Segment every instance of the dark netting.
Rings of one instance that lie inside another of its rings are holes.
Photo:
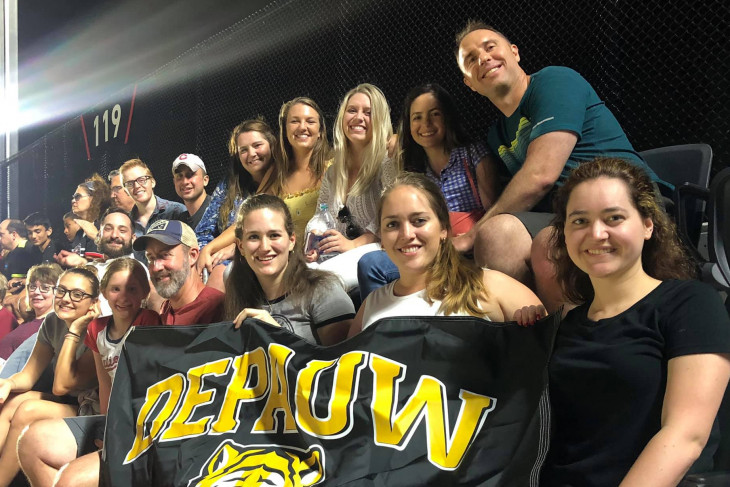
[[[83,114],[89,145],[88,159],[80,118],[73,119],[6,162],[17,169],[17,177],[2,170],[2,191],[11,201],[11,214],[22,216],[44,209],[58,226],[76,185],[95,171],[105,175],[128,158],[139,157],[149,164],[157,180],[157,194],[175,200],[170,165],[179,152],[194,152],[203,158],[211,175],[210,191],[228,169],[227,141],[231,129],[240,121],[260,114],[278,130],[277,115],[282,102],[301,95],[311,96],[325,109],[329,134],[341,96],[359,82],[373,82],[383,90],[391,104],[394,127],[397,123],[402,101],[409,88],[427,81],[439,82],[454,95],[472,136],[483,137],[496,112],[488,100],[470,91],[463,83],[453,55],[453,37],[468,18],[480,18],[502,30],[520,49],[521,63],[528,73],[549,65],[568,65],[583,74],[615,113],[637,150],[683,143],[706,142],[715,150],[715,172],[729,163],[730,103],[727,78],[730,67],[730,3],[725,0],[698,2],[618,2],[612,1],[580,2],[448,2],[432,0],[357,1],[293,0],[274,2],[185,53],[138,83],[129,135],[125,143],[133,86]],[[93,120],[118,103],[122,109],[117,137],[96,146]],[[17,186],[20,197],[6,191]],[[7,215],[7,204],[2,205],[3,216]]]

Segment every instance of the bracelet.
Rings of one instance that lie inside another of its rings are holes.
[[[78,342],[80,341],[80,337],[77,335],[71,333],[67,333],[64,339],[71,339],[76,342]]]
[[[80,339],[81,337],[80,335],[73,332],[69,330],[68,330],[66,334],[67,335],[72,335]]]

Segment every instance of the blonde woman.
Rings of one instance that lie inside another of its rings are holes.
[[[320,268],[334,272],[340,276],[348,290],[357,286],[357,263],[362,255],[380,248],[376,234],[377,225],[376,210],[381,193],[394,179],[396,172],[393,162],[387,155],[387,145],[392,133],[389,105],[380,89],[373,85],[365,83],[357,86],[346,94],[339,108],[334,130],[334,162],[325,174],[319,196],[318,205],[327,204],[329,212],[336,223],[337,229],[327,231],[317,247],[306,256],[311,265],[322,255],[333,253],[340,254],[319,264]]]

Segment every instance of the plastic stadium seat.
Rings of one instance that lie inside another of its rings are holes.
[[[675,186],[674,194],[663,194],[674,201],[673,215],[683,237],[687,240],[687,244],[693,249],[697,248],[703,220],[703,214],[705,205],[703,201],[695,201],[690,204],[686,203],[687,196],[684,189],[686,183],[707,189],[709,182],[713,155],[711,146],[705,144],[687,144],[656,148],[639,153],[650,168],[663,180]]]

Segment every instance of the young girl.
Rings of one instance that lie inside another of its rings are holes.
[[[308,268],[301,252],[295,252],[296,237],[293,230],[293,222],[287,206],[281,199],[270,195],[260,194],[247,199],[241,207],[239,219],[236,226],[237,252],[227,284],[225,307],[226,319],[235,319],[237,326],[247,317],[253,317],[283,327],[307,340],[325,345],[337,343],[345,338],[354,314],[354,305],[336,277],[328,272]]]
[[[693,280],[693,266],[678,239],[675,228],[657,202],[653,183],[642,169],[619,159],[601,159],[578,166],[556,194],[551,253],[562,288],[572,301],[585,303],[568,312],[558,331],[550,367],[550,396],[554,421],[550,450],[540,479],[540,486],[676,486],[692,465],[699,471],[710,470],[715,444],[704,450],[730,375],[730,320],[717,293],[706,285]]]
[[[340,254],[321,263],[320,268],[337,273],[342,279],[348,291],[357,285],[357,262],[365,254],[378,249],[376,230],[376,208],[382,191],[393,181],[396,171],[392,161],[387,156],[387,143],[392,134],[389,106],[383,94],[376,86],[365,83],[357,86],[346,94],[340,106],[334,128],[335,154],[334,162],[325,174],[320,191],[318,206],[325,203],[331,216],[336,223],[337,229],[325,232],[325,238],[320,241],[316,250],[312,250],[306,257],[309,262],[314,263],[320,255],[335,252]]]
[[[97,474],[99,469],[96,441],[102,440],[111,387],[124,340],[134,326],[159,325],[161,320],[156,312],[141,308],[150,291],[147,275],[141,263],[131,258],[119,258],[110,263],[101,282],[101,292],[108,301],[112,311],[112,316],[96,318],[89,323],[86,330],[82,321],[73,324],[70,332],[84,337],[84,343],[90,348],[85,354],[92,354],[95,366],[91,371],[78,368],[89,362],[84,359],[72,360],[70,355],[62,353],[56,368],[63,366],[64,373],[56,373],[56,381],[68,387],[79,380],[85,381],[88,375],[95,374],[99,384],[100,415],[48,420],[35,422],[23,436],[18,447],[21,464],[25,473],[34,485],[51,485],[59,469],[68,462],[73,462],[64,472],[71,478],[87,478],[80,474]],[[75,339],[69,339],[67,345],[74,343]]]
[[[62,274],[54,291],[54,313],[48,314],[40,328],[36,344],[28,361],[21,371],[6,379],[0,379],[0,486],[9,485],[19,470],[16,450],[18,438],[25,427],[34,421],[42,419],[75,416],[79,409],[78,394],[96,387],[96,381],[93,376],[72,389],[58,387],[54,380],[53,395],[30,390],[50,363],[58,373],[58,361],[62,352],[72,355],[78,359],[88,350],[75,331],[82,323],[88,323],[95,315],[95,305],[99,291],[99,283],[94,272],[86,268],[72,268]],[[88,366],[93,368],[92,357],[88,356]]]
[[[355,334],[382,318],[396,316],[432,316],[447,315],[474,316],[501,322],[512,319],[515,312],[526,305],[542,306],[539,300],[525,285],[499,272],[481,269],[458,253],[448,237],[451,231],[447,205],[440,190],[436,184],[421,174],[405,173],[397,178],[393,186],[384,192],[377,211],[382,246],[400,271],[400,278],[374,291],[364,302],[357,314],[350,335]]]

